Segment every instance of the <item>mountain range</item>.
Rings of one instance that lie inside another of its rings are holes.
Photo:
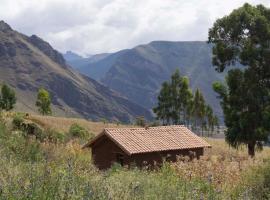
[[[125,122],[132,122],[136,116],[144,116],[149,119],[153,118],[151,112],[147,109],[129,100],[124,96],[119,93],[114,91],[95,80],[78,72],[70,67],[66,62],[62,55],[57,51],[47,42],[35,35],[29,37],[14,30],[4,21],[0,21],[0,83],[6,83],[16,90],[17,100],[16,109],[20,111],[31,112],[36,112],[35,102],[38,89],[42,87],[46,89],[50,92],[52,99],[54,115],[58,115],[82,117],[97,120],[101,118],[105,118],[111,120],[117,120]]]
[[[154,41],[148,44],[136,46],[135,48],[122,50],[115,53],[106,54],[102,59],[93,60],[94,56],[87,58],[82,58],[76,59],[76,62],[72,61],[64,54],[64,56],[69,64],[82,73],[98,81],[125,96],[130,100],[148,109],[152,109],[157,104],[157,97],[162,83],[169,80],[172,73],[178,68],[183,76],[189,77],[190,82],[193,92],[197,87],[202,91],[207,103],[213,107],[215,113],[222,121],[223,115],[219,102],[212,88],[213,81],[224,81],[224,77],[226,73],[220,73],[216,72],[212,64],[212,46],[206,42],[202,41],[173,42],[167,41]]]

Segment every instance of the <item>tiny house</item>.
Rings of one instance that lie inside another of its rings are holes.
[[[83,146],[84,149],[90,147],[92,151],[93,163],[100,169],[105,169],[110,168],[112,164],[116,162],[124,166],[129,166],[134,163],[136,166],[141,167],[146,165],[153,166],[162,164],[164,159],[171,162],[177,161],[177,156],[188,156],[192,158],[198,158],[204,154],[204,148],[212,147],[207,142],[192,132],[184,126],[176,125],[172,126],[165,126],[142,128],[111,128],[105,129],[91,141]]]

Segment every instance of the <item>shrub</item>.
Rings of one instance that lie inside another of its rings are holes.
[[[46,137],[46,135],[42,129],[37,124],[33,123],[24,123],[23,125],[23,129],[22,129],[26,134],[27,136],[31,136],[31,135],[36,137],[36,139],[42,142]]]
[[[1,150],[6,153],[9,157],[13,157],[17,159],[17,160],[35,162],[33,161],[38,161],[42,159],[42,151],[39,143],[35,140],[28,139],[20,132],[12,132],[10,133],[8,129],[3,124],[1,125],[0,123],[0,144],[5,144]]]
[[[63,143],[65,141],[66,137],[64,133],[56,131],[57,130],[50,129],[48,129],[45,131],[46,137],[50,142],[56,143],[60,143],[58,142]]]
[[[24,121],[23,117],[20,115],[16,114],[13,119],[12,122],[14,130],[15,129],[20,130]]]
[[[86,139],[89,134],[89,132],[87,130],[76,123],[75,123],[71,125],[69,131],[69,135],[72,137],[77,138]]]

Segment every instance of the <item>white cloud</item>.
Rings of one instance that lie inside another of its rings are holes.
[[[48,41],[57,49],[61,51],[71,50],[83,54],[89,54],[116,51],[125,48],[130,48],[136,45],[149,42],[155,40],[206,40],[207,36],[208,30],[216,19],[228,14],[234,9],[248,2],[255,5],[261,3],[266,6],[270,6],[269,0],[192,0],[188,1],[184,0],[116,0],[112,1],[108,0],[0,0],[0,19],[4,20],[17,30],[28,35],[36,34]]]

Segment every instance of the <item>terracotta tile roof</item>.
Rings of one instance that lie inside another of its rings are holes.
[[[88,147],[92,145],[98,138],[105,134],[112,140],[121,148],[130,155],[139,153],[150,152],[162,151],[184,149],[196,148],[207,147],[211,147],[207,142],[192,132],[184,126],[178,125],[171,126],[164,126],[144,128],[110,128],[106,129],[93,140],[83,147]]]

